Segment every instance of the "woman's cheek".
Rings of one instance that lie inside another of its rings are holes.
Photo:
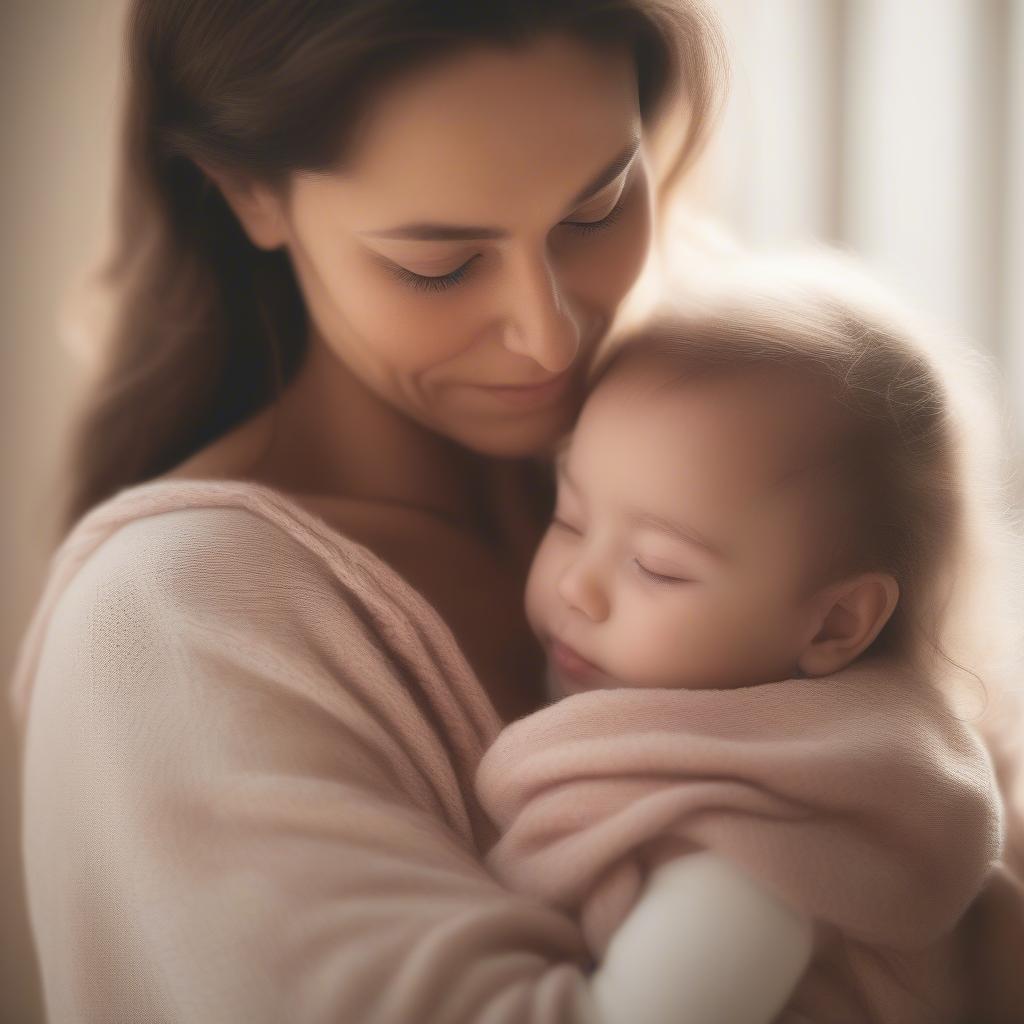
[[[413,290],[397,281],[385,281],[366,281],[364,287],[352,287],[344,305],[351,328],[358,336],[372,340],[376,351],[393,365],[411,371],[429,368],[458,354],[464,346],[462,340],[464,333],[459,330],[460,319],[442,297],[417,295]]]
[[[652,228],[649,190],[646,174],[636,182],[628,206],[617,225],[604,235],[590,241],[586,257],[590,293],[612,312],[629,291],[641,273],[649,253]]]

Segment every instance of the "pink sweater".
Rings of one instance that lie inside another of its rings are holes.
[[[443,621],[388,565],[272,489],[244,482],[159,481],[125,490],[82,518],[55,554],[43,593],[22,644],[11,693],[22,745],[23,846],[30,917],[40,962],[49,1024],[487,1024],[588,1022],[597,1020],[585,971],[589,959],[578,927],[565,913],[503,888],[484,867],[483,854],[496,835],[476,802],[472,782],[477,763],[503,725]]]
[[[427,602],[381,560],[271,488],[240,482],[161,481],[126,489],[85,516],[58,549],[16,662],[11,695],[22,750],[23,847],[29,908],[50,1024],[118,1021],[169,1024],[513,1024],[581,1024],[598,1019],[586,976],[591,962],[582,932],[569,913],[500,884],[484,860],[499,836],[474,794],[475,771],[503,725],[443,621]],[[1017,949],[988,939],[1016,929],[1024,897],[1009,869],[973,919],[977,970],[990,980],[1021,977]]]

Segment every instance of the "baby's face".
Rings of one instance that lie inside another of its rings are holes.
[[[535,555],[526,588],[526,613],[546,652],[557,693],[604,687],[731,688],[798,676],[797,658],[816,633],[813,610],[829,540],[829,489],[809,467],[819,464],[831,414],[823,398],[791,373],[761,370],[695,380],[658,391],[665,371],[633,365],[608,378],[587,401],[568,448],[559,462],[556,514]]]

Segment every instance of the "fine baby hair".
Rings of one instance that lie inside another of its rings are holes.
[[[1013,650],[1017,617],[1013,610],[1016,540],[998,482],[999,436],[991,411],[994,404],[984,359],[962,342],[957,346],[895,302],[851,260],[835,253],[818,251],[734,258],[700,281],[680,282],[641,328],[631,328],[596,360],[589,379],[591,393],[613,374],[638,361],[653,361],[666,376],[662,389],[710,375],[785,368],[820,383],[837,403],[837,426],[830,428],[824,472],[838,496],[833,559],[827,570],[832,580],[860,571],[882,571],[895,577],[900,594],[896,609],[869,649],[908,659],[925,670],[936,670],[939,661],[985,683],[1008,668],[998,657]]]

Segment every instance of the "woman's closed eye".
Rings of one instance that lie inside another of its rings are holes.
[[[388,264],[388,269],[404,283],[418,289],[430,291],[441,291],[458,284],[465,276],[471,264],[479,258],[479,254],[472,257],[457,269],[444,275],[436,276],[419,275],[405,268],[395,264]]]
[[[431,291],[443,291],[460,283],[466,276],[470,267],[480,258],[480,254],[476,254],[459,267],[447,274],[435,276],[417,274],[399,265],[388,262],[384,264],[390,272],[406,285],[420,290]],[[599,219],[592,221],[563,221],[559,226],[568,228],[585,237],[608,229],[618,221],[624,209],[626,195],[624,190],[618,200],[609,212]]]
[[[584,236],[608,229],[619,220],[624,209],[626,195],[624,191],[610,211],[599,219],[591,221],[563,221],[562,226],[570,227]]]

